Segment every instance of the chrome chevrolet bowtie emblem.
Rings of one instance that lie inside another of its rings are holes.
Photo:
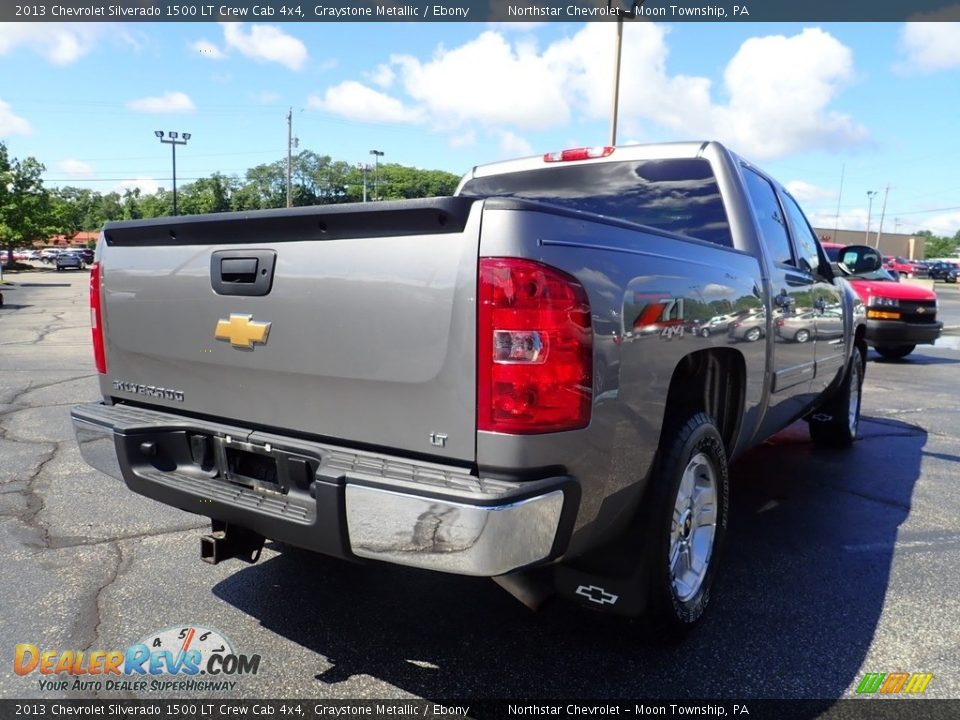
[[[228,320],[219,319],[215,329],[215,339],[230,341],[232,346],[237,348],[252,349],[255,343],[266,344],[271,324],[270,322],[252,322],[252,315],[231,314]]]
[[[926,311],[927,310],[923,307],[918,307],[916,311],[919,314],[924,314]]]
[[[619,598],[618,595],[606,592],[603,588],[594,585],[589,586],[581,585],[576,590],[576,594],[581,596],[591,602],[599,604],[615,604]]]

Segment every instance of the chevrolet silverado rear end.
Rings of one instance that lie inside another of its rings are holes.
[[[862,371],[850,290],[834,284],[825,258],[819,275],[788,280],[801,301],[834,308],[840,323],[820,342],[787,345],[775,340],[774,317],[797,302],[773,287],[738,158],[715,143],[584,149],[476,168],[463,179],[457,197],[111,223],[105,227],[90,280],[93,335],[103,401],[72,409],[83,458],[140,494],[211,518],[214,530],[201,541],[203,559],[254,558],[268,537],[348,560],[374,559],[454,573],[493,577],[532,605],[547,583],[582,604],[632,616],[645,609],[677,631],[695,624],[706,606],[727,519],[727,460],[805,413],[829,444],[849,444],[856,432]],[[750,315],[765,324],[764,342],[736,343],[725,334],[686,332],[719,314]]]

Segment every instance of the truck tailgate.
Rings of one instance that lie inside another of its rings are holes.
[[[481,203],[460,197],[124,222],[106,226],[101,254],[107,372],[101,387],[110,396],[276,430],[473,462],[475,455],[476,282]],[[254,284],[272,271],[272,282]]]

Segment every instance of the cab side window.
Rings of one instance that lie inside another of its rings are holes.
[[[800,266],[813,274],[819,274],[820,261],[816,236],[798,205],[790,196],[783,195],[784,205],[790,224],[791,229],[799,256]]]
[[[777,264],[795,264],[785,220],[773,186],[766,179],[745,165],[742,170],[746,188],[754,208],[760,226],[761,238],[772,261]]]

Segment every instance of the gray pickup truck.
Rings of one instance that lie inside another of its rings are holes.
[[[212,519],[212,531],[201,539],[201,557],[211,563],[235,556],[254,562],[266,537],[350,561],[377,560],[452,573],[491,577],[532,606],[551,591],[598,610],[648,618],[667,633],[679,635],[699,621],[708,603],[728,522],[728,462],[797,419],[807,418],[814,442],[847,447],[856,437],[866,353],[862,307],[842,275],[879,266],[877,251],[853,245],[842,253],[845,267],[830,264],[795,199],[765,173],[715,142],[579,149],[473,168],[452,197],[109,223],[104,229],[90,277],[93,342],[103,401],[74,407],[71,414],[83,458],[140,494]],[[805,319],[803,340],[777,330],[794,317]],[[719,315],[730,319],[723,333],[700,329]]]

